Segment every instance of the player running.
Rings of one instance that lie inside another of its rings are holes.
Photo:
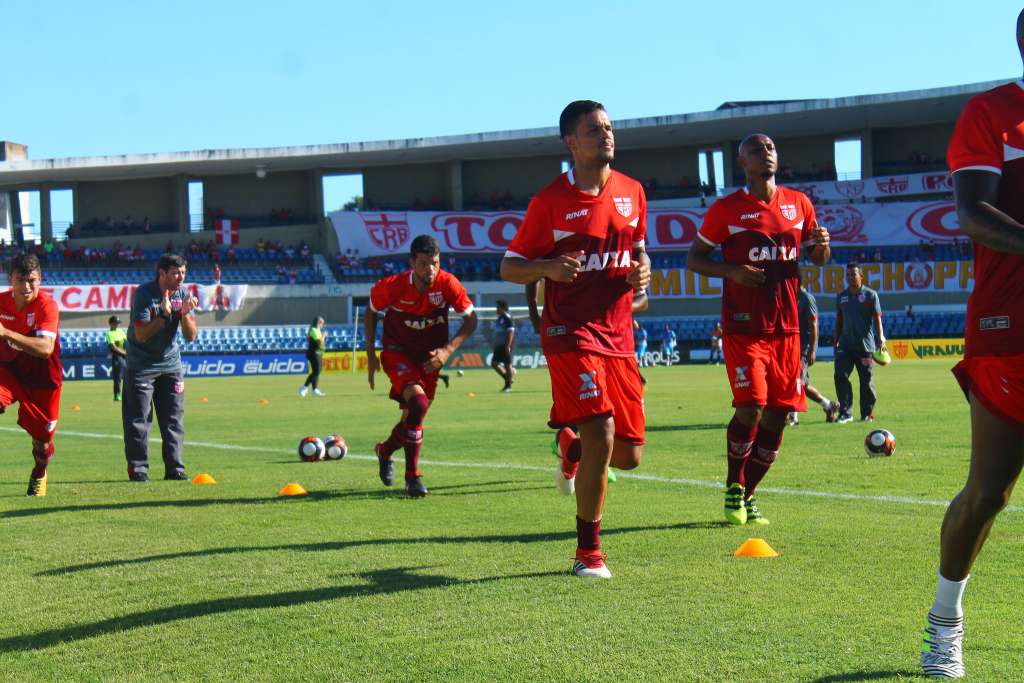
[[[53,439],[58,419],[63,372],[60,356],[58,307],[49,294],[41,291],[42,273],[38,258],[31,253],[13,257],[8,268],[10,289],[0,294],[0,414],[15,402],[19,402],[18,425],[31,436],[34,465],[30,475],[27,496],[44,497],[47,493],[48,465],[54,454]]]
[[[439,371],[451,355],[473,332],[477,325],[476,313],[463,285],[455,276],[440,269],[439,246],[433,236],[421,235],[412,240],[410,252],[410,270],[381,279],[372,288],[365,321],[369,386],[375,388],[374,374],[381,367],[391,381],[390,398],[398,402],[401,409],[401,418],[384,442],[376,444],[375,451],[379,461],[379,477],[386,487],[394,484],[393,452],[402,446],[405,456],[405,493],[411,497],[421,497],[427,494],[418,465],[422,443],[424,418],[435,395]],[[448,306],[462,316],[463,322],[455,336],[448,341]],[[376,330],[379,314],[385,314],[381,355],[378,361],[375,345]]]
[[[687,268],[703,275],[724,279],[722,306],[723,342],[727,372],[734,398],[735,413],[727,429],[728,467],[725,498],[725,519],[734,525],[769,523],[760,512],[754,497],[755,489],[777,457],[788,412],[804,412],[806,405],[802,382],[797,295],[800,279],[798,261],[802,244],[814,243],[809,258],[820,266],[830,259],[829,233],[817,223],[814,207],[804,194],[776,184],[777,152],[774,143],[766,134],[751,134],[740,143],[738,161],[746,176],[746,187],[714,203],[707,212],[702,226],[689,252]],[[719,245],[722,249],[722,263],[712,261],[709,254]]]
[[[610,466],[632,470],[641,462],[645,433],[641,383],[634,356],[631,309],[635,291],[644,290],[650,281],[650,262],[643,248],[646,231],[646,199],[640,183],[609,168],[614,156],[614,137],[610,120],[602,104],[590,100],[572,102],[562,111],[559,124],[562,140],[573,156],[574,166],[533,197],[524,220],[501,263],[502,278],[524,285],[543,279],[545,300],[541,321],[541,340],[551,378],[553,403],[549,424],[558,429],[562,461],[554,476],[561,491],[576,494],[578,544],[572,572],[579,577],[611,578],[598,539]],[[578,425],[578,435],[568,425]]]
[[[928,615],[920,664],[925,675],[953,678],[964,676],[962,646],[964,627],[962,599],[972,565],[985,542],[996,516],[1008,502],[1024,463],[1024,295],[1024,137],[1024,81],[1015,81],[977,95],[967,103],[953,132],[947,153],[961,230],[975,242],[975,285],[968,302],[964,359],[953,370],[970,404],[972,442],[970,467],[965,486],[951,502],[941,527],[940,560],[936,597]],[[1017,19],[1016,35],[1019,51],[1024,59],[1024,11]]]
[[[495,335],[491,366],[504,380],[503,392],[507,393],[511,391],[516,371],[513,366],[512,351],[515,334],[515,323],[509,312],[509,307],[507,301],[499,298],[496,302],[496,312],[497,316],[494,325]]]

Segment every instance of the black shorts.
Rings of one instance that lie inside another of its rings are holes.
[[[493,352],[493,356],[492,363],[499,363],[511,366],[512,358],[505,345],[495,345]]]

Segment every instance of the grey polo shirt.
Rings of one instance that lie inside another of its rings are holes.
[[[870,354],[876,350],[878,343],[874,318],[881,315],[880,301],[877,292],[863,285],[857,294],[852,294],[848,288],[837,296],[837,312],[842,314],[842,328],[838,346],[847,352]]]
[[[127,334],[127,366],[131,371],[177,372],[181,370],[180,350],[177,340],[177,335],[180,324],[180,312],[183,300],[191,295],[187,288],[181,287],[170,295],[172,313],[170,319],[166,320],[164,328],[144,342],[139,342],[135,334],[136,325],[146,324],[158,316],[162,295],[156,280],[152,280],[139,286],[134,292]]]

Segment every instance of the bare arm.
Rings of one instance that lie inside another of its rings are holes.
[[[378,313],[368,306],[364,318],[364,330],[368,371],[368,382],[372,391],[374,388],[374,374],[379,368],[379,363],[376,351],[376,331],[378,319]]]
[[[953,182],[956,205],[961,231],[976,242],[1003,253],[1024,255],[1024,226],[994,206],[998,196],[998,190],[1001,176],[992,172],[976,170],[964,170],[953,173]]]
[[[877,329],[879,342],[879,349],[885,352],[886,348],[886,339],[884,333],[882,315],[876,314],[874,318],[877,325]]]
[[[198,337],[198,326],[193,311],[198,304],[198,300],[194,297],[190,295],[184,298],[180,312],[180,318],[182,334],[184,338],[187,342],[192,342]]]
[[[529,317],[536,332],[540,334],[541,322],[541,316],[539,311],[537,302],[538,292],[538,283],[535,281],[527,284],[525,294],[529,311]]]
[[[8,329],[0,323],[0,339],[5,340],[16,349],[34,357],[48,359],[53,352],[55,345],[56,337],[47,335],[35,336],[26,336]]]
[[[632,256],[633,266],[627,277],[627,281],[633,288],[635,292],[645,291],[650,282],[650,258],[643,247],[634,247],[632,251]]]
[[[687,269],[706,276],[732,279],[740,285],[748,287],[757,287],[764,284],[766,278],[762,270],[746,264],[740,265],[715,262],[708,257],[715,248],[700,239],[695,239],[691,246],[687,258]]]
[[[810,253],[809,258],[815,265],[822,266],[826,264],[830,258],[830,236],[826,229],[816,222],[813,228],[813,237],[815,244]]]
[[[811,324],[810,329],[809,348],[806,360],[808,366],[812,366],[815,362],[819,336],[819,327],[817,318],[814,318]]]
[[[148,323],[134,327],[135,335],[135,339],[140,343],[144,343],[157,334],[166,326],[167,319],[155,315]]]
[[[636,314],[648,310],[649,306],[649,298],[647,293],[644,292],[634,297],[632,304],[632,313]]]
[[[423,367],[427,373],[438,371],[447,361],[451,354],[461,346],[474,332],[478,323],[477,312],[473,311],[466,315],[462,316],[463,323],[455,335],[446,346],[431,351]]]
[[[108,344],[108,347],[113,356],[121,356],[123,357],[127,355],[126,351],[117,346],[113,344]]]
[[[560,282],[571,282],[582,269],[582,263],[578,260],[584,253],[580,251],[569,254],[565,254],[553,259],[538,259],[530,260],[518,257],[506,256],[502,259],[500,270],[502,279],[519,284],[529,284],[545,278]]]

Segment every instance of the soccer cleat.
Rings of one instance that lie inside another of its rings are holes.
[[[379,477],[384,486],[392,486],[394,483],[394,467],[393,460],[389,457],[385,457],[382,453],[383,443],[377,443],[374,449],[378,459],[379,469]]]
[[[305,397],[307,394],[308,390],[308,386],[304,385],[303,385],[298,392],[300,397]]]
[[[608,483],[613,483],[617,481],[617,477],[613,469],[614,468],[609,467],[607,471],[607,479]]]
[[[119,394],[115,394],[113,400],[116,402],[120,402],[122,399],[121,394],[117,393]]]
[[[575,477],[578,470],[578,462],[571,462],[568,458],[568,450],[577,437],[575,432],[570,427],[563,427],[557,434],[551,449],[559,459],[561,463],[555,472],[555,481],[557,489],[565,495],[573,495],[575,491]]]
[[[27,497],[45,497],[47,494],[47,482],[48,478],[45,474],[40,478],[35,478],[30,476],[27,492]]]
[[[174,471],[170,472],[166,472],[163,480],[174,481],[186,481],[190,480],[187,474],[183,471]]]
[[[965,672],[963,660],[962,645],[964,630],[962,617],[951,619],[938,617],[930,612],[924,634],[920,662],[922,673],[927,676],[941,678],[962,678]]]
[[[852,415],[848,414],[840,414],[835,423],[842,424],[846,424],[852,422]]]
[[[318,397],[321,397],[326,395],[326,394],[317,388],[313,388],[313,394]]]
[[[427,495],[428,491],[423,482],[421,476],[416,476],[406,480],[405,489],[406,495],[413,498],[423,497]]]
[[[440,380],[444,383],[446,389],[449,388],[450,380],[450,376],[447,374],[439,374],[438,376]]]
[[[129,468],[128,472],[129,480],[133,482],[141,483],[145,483],[149,481],[148,474],[146,471],[140,470],[136,470]]]
[[[584,578],[592,578],[611,579],[612,575],[605,562],[606,556],[599,551],[585,551],[577,549],[576,555],[571,572],[577,577]]]
[[[861,422],[869,423],[874,421],[874,417],[872,413],[868,415],[864,416],[861,418]]]
[[[759,525],[765,526],[770,524],[769,520],[761,514],[753,495],[749,496],[750,497],[745,498],[744,505],[746,512],[746,524]]]
[[[729,523],[737,526],[746,524],[747,520],[747,510],[744,503],[745,490],[743,486],[736,481],[727,488],[725,495],[724,513],[725,518]]]
[[[825,413],[826,421],[828,423],[834,423],[838,421],[839,415],[839,406],[837,402],[832,402],[829,409],[823,409]]]

